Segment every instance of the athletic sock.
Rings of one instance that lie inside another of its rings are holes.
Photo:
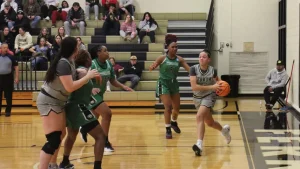
[[[63,158],[62,164],[65,164],[66,165],[70,163],[69,159],[69,155],[64,155]]]
[[[102,162],[100,161],[95,161],[94,164],[94,169],[101,169],[101,166]]]
[[[177,122],[177,120],[175,120],[172,118],[171,117],[171,122]]]
[[[203,141],[199,139],[198,139],[196,144],[201,150],[202,148],[202,143]]]
[[[171,127],[171,124],[165,124],[166,129],[167,127]]]

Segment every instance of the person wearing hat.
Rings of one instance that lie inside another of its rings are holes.
[[[5,9],[1,10],[0,15],[0,23],[1,27],[0,29],[2,29],[7,26],[10,30],[13,27],[16,19],[16,15],[17,15],[13,8],[12,8],[10,3],[9,2],[5,2],[3,6],[5,7],[3,8]]]
[[[22,29],[26,32],[30,32],[31,27],[30,25],[30,21],[26,16],[25,18],[23,10],[18,10],[17,15],[17,16],[14,26],[11,30],[13,31],[11,32],[16,32],[16,35],[19,31],[19,28],[24,28]]]
[[[0,11],[2,11],[6,8],[4,7],[7,7],[7,3],[8,4],[13,8],[16,13],[18,9],[18,4],[14,1],[16,0],[6,0],[2,2],[4,3],[1,4],[1,8]]]
[[[272,108],[278,99],[280,95],[283,91],[286,83],[288,79],[288,76],[284,67],[284,63],[280,60],[279,60],[275,63],[277,64],[276,68],[275,68],[270,71],[269,72],[266,77],[265,80],[267,82],[267,86],[264,90],[264,97],[266,105],[266,109],[272,109]],[[271,97],[271,93],[273,93],[272,100]]]
[[[131,81],[131,83],[130,88],[134,89],[138,84],[140,80],[140,78],[142,74],[142,67],[137,62],[137,57],[135,56],[131,56],[130,58],[130,62],[124,68],[124,75],[118,78],[118,81],[123,84],[127,81]]]

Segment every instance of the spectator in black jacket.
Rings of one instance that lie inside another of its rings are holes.
[[[8,44],[9,49],[10,51],[14,51],[14,43],[15,39],[13,35],[10,32],[8,27],[4,27],[3,31],[0,34],[0,43],[2,44],[4,43]]]
[[[130,88],[134,89],[138,84],[141,76],[142,74],[142,67],[137,62],[137,57],[135,56],[131,56],[130,59],[130,63],[128,63],[128,65],[124,67],[124,75],[118,78],[118,81],[123,84],[127,81],[131,81],[131,83]]]
[[[15,22],[13,29],[12,27],[12,32],[15,32],[15,35],[17,35],[19,30],[19,28],[23,28],[25,30],[23,31],[30,32],[31,28],[30,24],[30,20],[26,17],[24,16],[24,12],[22,10],[18,10],[17,14],[17,18]]]
[[[120,15],[116,8],[114,4],[111,4],[109,10],[105,16],[105,21],[103,25],[102,30],[104,35],[119,35],[120,25],[119,21]]]
[[[14,23],[16,19],[16,13],[12,7],[11,7],[9,2],[6,2],[4,6],[4,10],[1,11],[0,16],[0,25],[2,30],[3,28],[8,26],[9,29],[11,30],[11,29],[14,25]]]

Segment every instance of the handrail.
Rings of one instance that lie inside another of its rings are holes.
[[[208,18],[206,24],[206,37],[205,39],[206,49],[211,50],[212,44],[214,33],[214,0],[211,0],[211,3],[209,11]]]

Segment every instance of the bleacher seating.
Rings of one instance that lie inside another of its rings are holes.
[[[156,43],[152,45],[148,36],[144,37],[143,44],[137,44],[137,38],[130,42],[129,41],[125,41],[119,36],[103,36],[101,29],[104,21],[98,20],[91,20],[87,21],[86,36],[80,36],[89,51],[99,45],[106,45],[111,56],[115,57],[117,63],[123,65],[127,63],[131,55],[136,55],[139,61],[143,66],[144,70],[140,81],[135,92],[124,92],[114,87],[111,88],[112,92],[106,92],[105,97],[105,101],[133,101],[137,100],[152,101],[156,100],[155,89],[158,76],[159,75],[158,68],[151,72],[148,69],[150,65],[158,56],[162,55],[165,49],[164,40],[165,36],[168,32],[168,21],[185,20],[206,20],[206,14],[202,13],[189,13],[185,14],[179,13],[153,13],[152,15],[158,23],[159,27],[156,32]],[[29,65],[20,61],[19,65],[20,71],[20,83],[26,84],[29,86],[35,86],[37,90],[33,92],[32,97],[34,103],[43,81],[46,71],[29,71]],[[40,23],[38,28],[32,29],[31,34],[33,37],[33,42],[35,45],[38,33],[39,35],[41,27],[48,27],[52,35],[56,35],[59,27],[64,25],[62,21],[57,21],[56,28],[51,28],[51,21],[44,21],[43,19]],[[138,25],[143,16],[143,13],[135,13],[135,21]],[[79,34],[79,30],[73,28],[70,35],[77,37]],[[192,48],[203,48],[203,46],[193,46]],[[187,72],[181,72],[180,75],[187,75]],[[130,86],[130,81],[125,84]],[[93,13],[89,18],[93,19]],[[179,40],[183,40],[179,36]],[[184,45],[179,48],[184,48]]]

